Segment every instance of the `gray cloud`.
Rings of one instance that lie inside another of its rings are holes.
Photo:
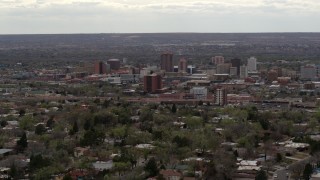
[[[104,32],[257,32],[310,31],[320,31],[320,26],[315,22],[320,16],[319,10],[320,4],[317,0],[307,0],[303,1],[297,0],[206,0],[164,0],[160,3],[155,0],[109,0],[105,1],[101,0],[78,0],[61,0],[57,1],[45,0],[2,0],[0,3],[0,21],[1,25],[0,34],[13,33],[97,33]]]

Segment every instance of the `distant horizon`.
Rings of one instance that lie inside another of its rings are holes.
[[[91,32],[87,33],[22,33],[0,34],[1,36],[8,35],[81,35],[100,34],[298,34],[309,33],[311,34],[316,33],[320,33],[320,31],[318,32],[297,32],[299,31],[295,32],[291,31],[293,32],[113,32],[89,33]]]

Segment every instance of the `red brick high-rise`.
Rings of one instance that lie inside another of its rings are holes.
[[[150,74],[152,75],[148,75],[144,76],[144,91],[150,93],[155,93],[157,89],[162,89],[162,77],[160,75],[154,74]]]
[[[173,72],[173,54],[171,53],[163,53],[165,54],[161,54],[161,61],[160,59],[161,70],[165,70],[167,72]]]
[[[106,67],[105,63],[101,61],[97,61],[96,63],[95,61],[94,68],[94,73],[97,74],[105,74],[107,70]]]
[[[178,64],[179,72],[187,72],[187,60],[185,58],[181,58],[179,61],[179,66]]]
[[[224,62],[224,57],[222,56],[216,56],[212,57],[212,62],[214,65],[223,64]]]

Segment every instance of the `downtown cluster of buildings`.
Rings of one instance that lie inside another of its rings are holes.
[[[284,91],[290,94],[298,93],[311,94],[315,94],[320,93],[320,84],[318,81],[320,73],[320,66],[304,63],[291,65],[289,61],[281,60],[277,61],[273,64],[262,62],[258,62],[257,58],[251,57],[245,60],[237,58],[227,59],[222,56],[215,56],[207,63],[198,63],[181,56],[176,56],[169,52],[159,55],[159,63],[155,65],[146,65],[140,64],[135,66],[129,65],[126,58],[122,59],[111,59],[104,61],[82,62],[75,66],[70,66],[60,69],[49,70],[47,69],[35,70],[32,72],[21,72],[11,76],[18,79],[31,79],[35,81],[59,81],[68,84],[75,84],[91,82],[104,82],[124,87],[123,93],[128,95],[137,94],[149,94],[142,99],[138,98],[136,99],[132,98],[132,101],[168,102],[182,103],[195,103],[201,101],[207,103],[218,105],[235,104],[244,104],[255,101],[260,101],[266,99],[273,99],[272,95],[276,92]],[[262,89],[270,94],[258,94]]]

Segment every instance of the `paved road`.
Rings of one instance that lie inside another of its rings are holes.
[[[291,168],[299,164],[303,164],[303,168],[304,166],[304,165],[310,162],[311,162],[312,158],[313,157],[307,157],[305,158],[293,163],[286,168],[282,168],[282,169],[276,171],[274,174],[278,174],[277,175],[276,179],[275,177],[272,179],[279,180],[290,180],[291,178],[291,171],[289,170],[293,169]]]
[[[277,177],[274,177],[275,180],[289,180],[290,178],[290,171],[285,169],[280,169],[282,170],[278,170],[274,173],[277,174]]]

